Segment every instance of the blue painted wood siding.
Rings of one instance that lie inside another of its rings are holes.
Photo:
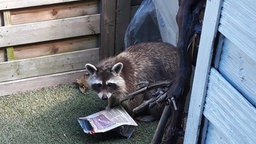
[[[224,43],[221,57],[219,66],[219,70],[224,77],[249,101],[255,106],[256,106],[256,61],[246,53],[239,47],[238,47],[234,44],[229,39],[225,39]],[[254,56],[256,56],[256,46],[255,48],[255,52],[253,52]]]
[[[184,142],[186,144],[195,144],[199,142],[210,144],[256,144],[256,4],[255,0],[207,0],[206,8],[198,54],[193,85],[192,90]],[[217,34],[223,36],[223,39],[219,39],[217,47],[212,43]],[[204,124],[200,123],[202,119],[205,119]],[[214,57],[213,54],[217,49],[217,53]],[[200,129],[202,125],[204,125],[204,130]],[[200,134],[202,135],[202,139],[198,139]],[[214,66],[212,65],[214,61]]]
[[[205,143],[225,143],[240,144],[244,143],[249,144],[256,144],[256,63],[256,3],[252,0],[224,0],[220,18],[220,22],[218,30],[225,37],[221,49],[221,53],[217,69],[212,68],[210,74],[203,114],[209,122],[207,126],[208,127],[205,139]]]
[[[220,65],[219,69],[221,72],[232,84],[235,87],[256,107],[256,4],[254,0],[224,0],[223,7],[221,14],[219,30],[226,38],[223,48],[223,53],[220,61]]]
[[[254,106],[243,97],[217,70],[212,68],[210,74],[207,92],[205,107],[203,114],[209,121],[208,131],[206,139],[206,143],[215,144],[223,143],[232,144],[254,144],[256,141],[256,110]]]

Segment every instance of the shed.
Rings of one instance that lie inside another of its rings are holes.
[[[255,89],[256,83],[256,73],[255,69],[256,61],[256,55],[255,51],[256,45],[256,27],[255,23],[256,18],[255,3],[253,0],[208,0],[206,6],[205,14],[196,66],[187,122],[184,143],[186,144],[207,143],[228,143],[239,144],[243,143],[252,144],[256,142],[256,107],[256,93]]]

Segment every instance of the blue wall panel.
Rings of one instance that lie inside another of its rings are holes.
[[[211,136],[212,133],[217,134],[216,132],[211,132],[211,130],[219,131],[219,135],[214,137],[222,137],[226,139],[225,142],[237,144],[243,144],[241,143],[251,144],[255,144],[256,140],[256,110],[254,106],[249,102],[231,85],[221,75],[217,70],[211,69],[208,87],[207,92],[205,107],[203,114],[211,123],[213,128],[208,129],[208,133],[206,139]]]

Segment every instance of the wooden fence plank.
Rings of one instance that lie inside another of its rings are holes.
[[[117,0],[117,5],[116,22],[116,31],[115,36],[116,34],[115,41],[115,54],[117,54],[123,51],[125,47],[124,46],[124,38],[126,30],[130,21],[131,2],[131,1],[132,0]]]
[[[115,32],[116,24],[115,26],[116,18],[116,0],[101,0],[101,34],[100,41],[101,45],[100,52],[100,59],[103,59],[107,57],[112,56],[114,55],[115,45]]]
[[[27,23],[42,21],[49,20],[65,18],[71,17],[88,15],[95,14],[99,13],[98,2],[97,0],[91,0],[89,1],[85,1],[70,3],[65,3],[57,5],[52,5],[40,7],[34,7],[23,9],[19,9],[11,10],[11,17],[12,25]]]
[[[225,40],[222,52],[221,59],[219,66],[219,70],[236,89],[241,93],[255,106],[256,106],[256,88],[255,90],[256,82],[256,71],[255,67],[256,65],[256,61],[249,57],[248,54],[243,52],[240,48],[233,44],[230,40],[226,39]]]
[[[3,15],[4,26],[7,26],[12,24],[10,11],[5,11],[4,10]],[[6,48],[7,58],[8,62],[10,60],[14,60],[15,59],[14,56],[14,48],[12,47],[8,47]]]
[[[5,51],[2,49],[0,49],[0,62],[6,61],[5,60]],[[3,13],[4,12],[0,11],[0,27],[4,26],[3,25]]]
[[[143,0],[131,0],[131,5],[133,6],[140,5],[141,4]]]
[[[0,83],[0,96],[3,96],[17,93],[18,92],[23,92],[36,89],[53,86],[56,86],[60,84],[65,84],[72,83],[76,81],[76,79],[80,78],[86,72],[83,70],[77,70],[79,71],[74,71],[61,73],[50,75],[36,77],[19,80],[7,82]]]
[[[98,62],[99,58],[99,50],[98,48],[94,48],[92,49],[84,50],[66,53],[53,55],[51,56],[46,56],[35,58],[11,61],[2,63],[0,63],[0,82],[15,80],[32,77],[39,76],[64,72],[75,70],[83,69],[86,62],[87,63],[88,62],[96,64]]]
[[[256,134],[256,110],[254,106],[249,102],[228,82],[214,69],[211,69],[210,79],[207,91],[206,101],[204,111],[204,115],[212,124],[217,131],[220,131],[219,135],[225,139],[227,143],[238,144],[244,143],[249,144],[254,144],[256,141],[255,132]]]
[[[3,11],[0,11],[0,27],[3,26]]]
[[[80,1],[78,0],[50,0],[52,1],[46,0],[0,0],[0,10],[7,10],[12,9],[23,8],[35,6],[39,6],[52,4],[56,4],[60,3],[69,2]]]
[[[16,60],[21,59],[37,57],[47,55],[62,53],[67,52],[75,51],[92,48],[97,47],[99,47],[98,40],[99,42],[99,36],[95,35],[91,35],[93,36],[78,37],[78,38],[67,39],[55,41],[51,41],[46,43],[42,43],[27,45],[16,46],[14,50],[14,55]]]
[[[206,92],[209,70],[212,59],[212,55],[213,47],[214,42],[218,27],[219,21],[220,12],[222,3],[222,0],[212,0],[210,1],[208,0],[206,4],[206,8],[205,13],[202,30],[199,47],[194,79],[192,89],[189,107],[188,120],[187,118],[186,130],[184,140],[184,144],[197,144],[201,125],[201,121],[204,104],[204,100]]]
[[[0,62],[6,61],[5,60],[5,51],[1,49],[0,50]]]
[[[78,17],[68,18],[63,19],[55,20],[40,22],[26,24],[14,25],[10,26],[0,27],[0,47],[4,47],[33,43],[47,41],[74,37],[95,34],[99,34],[100,32],[100,14],[96,14],[94,15],[82,16]]]

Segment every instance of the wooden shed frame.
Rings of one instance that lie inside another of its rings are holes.
[[[256,18],[256,13],[253,8],[256,6],[252,0],[241,1],[223,0],[207,0],[205,13],[198,54],[193,83],[188,115],[184,140],[184,144],[211,143],[255,143],[256,123],[255,92],[256,78],[255,63],[256,65],[255,42],[256,34],[250,31],[256,28],[254,23]]]

